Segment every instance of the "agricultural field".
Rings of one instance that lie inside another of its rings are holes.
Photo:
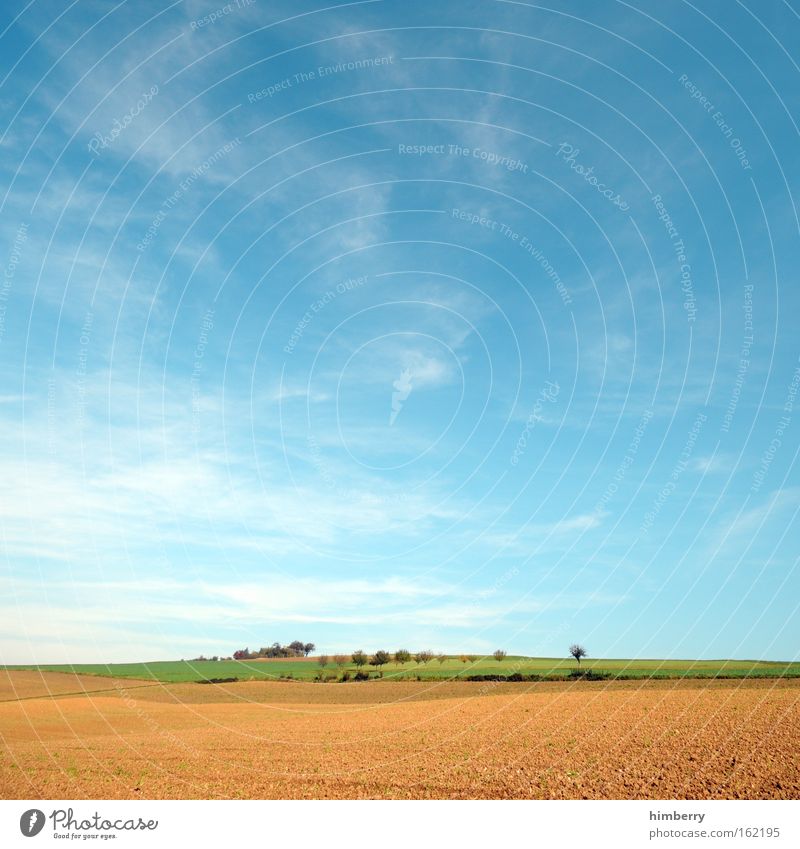
[[[0,672],[0,797],[7,798],[129,799],[142,798],[799,798],[800,782],[800,680],[789,678],[528,682],[387,680],[342,684],[257,680],[225,684],[171,683],[35,671]]]
[[[319,678],[340,679],[345,671],[354,676],[358,669],[352,662],[339,667],[331,661],[323,669],[314,657],[269,660],[256,659],[240,661],[160,661],[151,663],[21,666],[4,667],[9,670],[39,670],[57,672],[71,672],[86,676],[99,676],[153,680],[170,683],[233,679],[240,681],[293,679],[299,681],[312,681]],[[628,679],[654,678],[715,677],[800,677],[800,663],[741,660],[656,660],[594,659],[583,659],[580,669],[609,678]],[[412,661],[402,665],[392,662],[379,668],[384,680],[448,680],[478,676],[504,676],[517,675],[561,679],[571,675],[578,667],[573,659],[510,656],[499,662],[490,656],[463,663],[458,657],[447,657],[442,663],[435,659],[422,665]],[[368,665],[361,668],[375,678],[379,670]]]

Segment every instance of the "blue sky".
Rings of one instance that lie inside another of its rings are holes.
[[[304,639],[328,651],[400,647],[560,656],[577,639],[595,656],[797,658],[800,377],[797,272],[800,7],[795,3],[554,2],[545,9],[523,2],[212,3],[4,3],[2,26],[2,277],[0,281],[2,597],[0,660],[10,663],[166,659]]]

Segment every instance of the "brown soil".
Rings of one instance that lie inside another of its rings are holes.
[[[66,673],[56,673],[33,671],[10,671],[0,667],[0,703],[15,700],[110,690],[120,687],[134,688],[139,685],[152,686],[153,682]]]
[[[0,702],[0,798],[800,798],[800,681],[692,681],[507,684],[386,682],[323,685],[281,682],[246,682],[224,685],[163,685],[12,671],[0,682],[2,699],[25,693],[23,700]]]

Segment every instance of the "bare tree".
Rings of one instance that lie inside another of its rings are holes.
[[[329,657],[325,654],[321,654],[318,658],[317,663],[323,668],[328,665],[329,661]]]
[[[348,662],[348,658],[346,655],[338,654],[334,656],[334,661],[337,667],[341,668],[345,666]]]
[[[498,649],[493,654],[494,659],[498,662],[502,662],[505,658],[507,654],[506,651]]]
[[[584,647],[579,644],[572,644],[569,649],[570,654],[575,658],[579,666],[581,662],[581,658],[587,656],[587,653]]]
[[[437,661],[441,664],[442,664],[447,660],[447,656],[443,653],[439,653],[436,657]]]
[[[415,662],[418,664],[424,664],[432,660],[434,656],[431,650],[425,650],[417,653],[414,657]]]

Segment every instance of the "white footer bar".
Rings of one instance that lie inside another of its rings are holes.
[[[687,846],[742,847],[800,847],[799,801],[652,802],[648,801],[126,801],[0,801],[0,806],[0,847],[69,844],[156,847],[254,846],[287,849],[325,849],[329,847],[397,849],[463,849],[497,849],[501,846],[578,848],[677,847]]]

